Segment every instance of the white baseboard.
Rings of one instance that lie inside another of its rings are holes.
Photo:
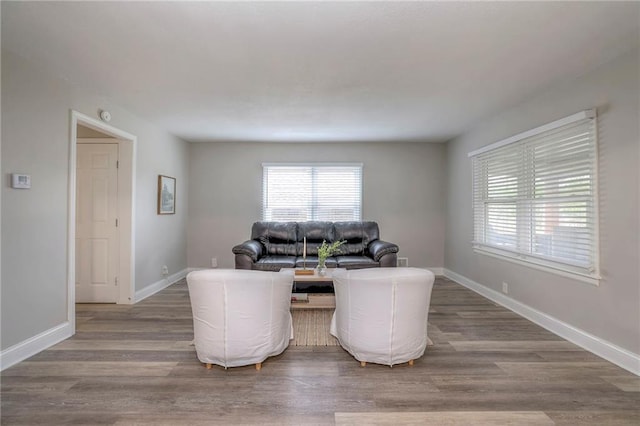
[[[428,267],[425,269],[427,269],[434,273],[434,275],[439,276],[443,276],[444,274],[444,268],[440,267]]]
[[[186,268],[179,272],[169,276],[150,285],[136,292],[134,298],[134,302],[132,303],[137,303],[144,299],[153,295],[180,280],[186,277],[190,269]]]
[[[45,331],[26,340],[10,347],[0,353],[0,372],[52,346],[70,337],[74,334],[72,324],[67,321],[57,326]]]
[[[444,268],[444,276],[451,279],[477,293],[522,316],[553,333],[613,363],[636,375],[640,376],[640,355],[636,354],[553,317],[515,300],[501,293],[480,284],[468,278]]]

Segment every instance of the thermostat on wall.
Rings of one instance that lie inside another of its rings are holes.
[[[12,188],[21,189],[30,189],[31,187],[31,179],[30,175],[24,174],[14,174],[16,173],[12,174]]]

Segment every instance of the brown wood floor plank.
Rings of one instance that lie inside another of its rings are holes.
[[[362,425],[379,426],[396,426],[426,424],[446,426],[465,426],[473,424],[479,424],[487,426],[497,426],[514,425],[547,426],[555,424],[544,412],[495,412],[481,411],[479,412],[433,412],[387,413],[383,412],[373,413],[336,413],[336,426],[358,426]]]

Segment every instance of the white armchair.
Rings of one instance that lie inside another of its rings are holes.
[[[392,267],[355,270],[337,270],[333,272],[333,278],[336,297],[336,309],[332,319],[331,334],[337,338],[341,346],[357,359],[363,367],[369,362],[393,366],[393,365],[408,362],[412,365],[414,360],[423,356],[427,343],[427,324],[430,301],[434,280],[434,273],[425,269]]]
[[[287,348],[292,337],[292,319],[290,311],[291,294],[293,282],[293,271],[279,272],[272,272],[245,270],[212,269],[191,272],[187,275],[187,280],[193,315],[194,329],[194,342],[198,359],[210,369],[213,363],[226,368],[254,364],[259,371],[262,363],[268,357],[280,354]]]

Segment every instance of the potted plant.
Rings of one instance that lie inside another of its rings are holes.
[[[322,243],[318,250],[318,271],[319,275],[325,275],[326,271],[326,259],[329,257],[340,253],[340,246],[346,243],[346,241],[336,241],[330,244],[329,245],[324,239]]]

